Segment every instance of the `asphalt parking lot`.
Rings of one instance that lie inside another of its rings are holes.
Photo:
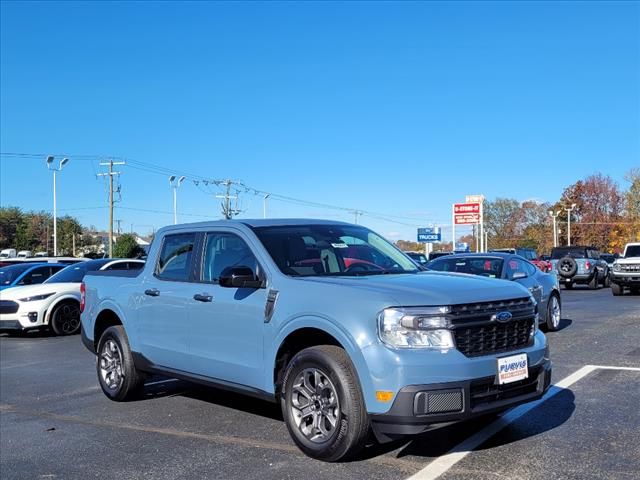
[[[382,446],[370,445],[358,460],[331,465],[306,458],[291,441],[276,405],[242,396],[157,377],[149,380],[144,400],[119,404],[107,400],[97,385],[93,356],[82,346],[79,337],[52,337],[45,333],[32,333],[23,337],[0,335],[0,476],[4,479],[49,478],[71,479],[116,478],[191,479],[197,478],[248,479],[312,478],[317,479],[402,479],[406,478],[483,479],[636,479],[640,478],[640,296],[613,297],[608,289],[592,291],[581,288],[563,292],[563,313],[562,330],[549,334],[556,385],[543,401],[507,412],[502,418],[453,425],[433,430],[419,437]],[[590,365],[616,367],[612,369],[585,367]]]

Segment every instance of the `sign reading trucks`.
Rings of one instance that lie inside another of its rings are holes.
[[[469,224],[476,224],[480,223],[481,214],[481,210],[480,203],[462,203],[460,204],[454,204],[453,209],[454,223],[458,225]]]

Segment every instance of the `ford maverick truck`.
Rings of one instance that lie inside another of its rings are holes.
[[[292,219],[282,220],[238,220],[179,225],[162,228],[156,235],[142,272],[90,272],[82,285],[82,341],[97,357],[97,378],[104,393],[114,401],[127,401],[140,393],[147,375],[156,373],[243,393],[279,403],[292,440],[309,456],[332,462],[354,456],[373,433],[380,442],[426,431],[431,425],[459,421],[497,412],[540,398],[549,387],[552,373],[547,340],[538,328],[538,306],[528,290],[517,283],[454,273],[424,272],[390,242],[365,227],[346,223]]]

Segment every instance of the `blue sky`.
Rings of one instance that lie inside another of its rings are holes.
[[[115,156],[162,166],[167,171],[150,172],[128,165],[121,168],[122,199],[115,213],[124,228],[145,232],[172,222],[172,195],[165,172],[174,170],[214,179],[232,178],[258,189],[307,200],[392,215],[397,223],[364,215],[358,221],[392,238],[414,239],[416,225],[449,224],[451,204],[470,194],[556,201],[564,187],[589,174],[603,171],[624,185],[624,172],[640,164],[640,2],[417,2],[191,3],[1,2],[0,85],[0,149],[3,153],[66,154],[72,159],[59,178],[58,208],[102,229],[107,221],[105,180],[97,180],[99,156]],[[0,160],[0,204],[39,210],[51,210],[51,178],[42,156],[4,156]],[[179,190],[179,210],[183,222],[221,216],[214,190],[187,181]],[[272,200],[268,206],[270,217],[309,216],[353,221],[352,213]],[[247,193],[239,195],[244,217],[262,217],[262,197]]]

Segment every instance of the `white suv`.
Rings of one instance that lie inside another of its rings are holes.
[[[623,256],[614,262],[610,277],[613,296],[623,295],[625,287],[629,288],[632,294],[640,292],[640,242],[636,243],[628,243],[625,247]]]

